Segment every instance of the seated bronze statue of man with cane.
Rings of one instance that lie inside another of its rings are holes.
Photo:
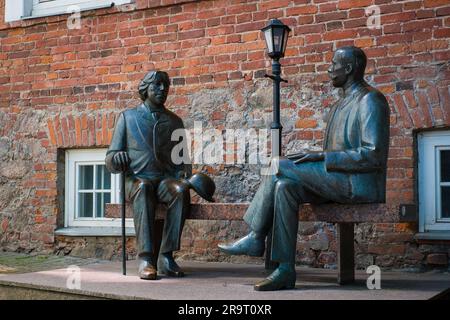
[[[184,128],[182,120],[174,113],[164,107],[168,94],[170,81],[167,72],[151,71],[144,77],[139,86],[139,93],[143,103],[132,109],[126,110],[119,115],[115,128],[111,143],[106,156],[106,165],[109,171],[113,173],[124,172],[126,198],[132,202],[133,213],[139,264],[139,277],[148,280],[156,280],[158,272],[168,276],[179,277],[185,275],[173,258],[173,252],[180,249],[180,239],[185,220],[190,210],[190,188],[194,189],[199,195],[209,201],[213,201],[212,197],[215,190],[215,183],[207,176],[200,173],[191,176],[191,163],[174,163],[172,156],[172,150],[177,144],[188,142],[182,136],[179,141],[172,141],[172,133],[176,130]],[[162,237],[159,256],[156,263],[154,255],[155,232],[154,228],[155,214],[158,203],[165,204],[167,208]],[[186,145],[180,152],[188,150]],[[182,159],[187,158],[181,154]]]

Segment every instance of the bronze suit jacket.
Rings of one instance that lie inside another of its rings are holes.
[[[389,145],[390,117],[390,109],[384,95],[363,81],[353,85],[347,97],[337,102],[330,112],[324,139],[325,166],[328,173],[337,172],[347,173],[350,177],[352,202],[385,202],[386,176],[386,169]]]
[[[183,122],[176,114],[165,108],[151,110],[146,105],[142,104],[135,108],[127,110],[121,113],[118,118],[111,143],[106,155],[106,165],[109,171],[113,173],[118,173],[119,171],[112,162],[113,156],[119,151],[127,151],[131,161],[129,171],[127,174],[129,177],[145,179],[162,179],[168,177],[178,178],[181,174],[185,172],[189,175],[191,171],[190,165],[180,164],[174,164],[171,158],[171,153],[174,146],[181,142],[186,142],[186,140],[171,141],[171,137],[174,130],[179,129],[184,129]]]

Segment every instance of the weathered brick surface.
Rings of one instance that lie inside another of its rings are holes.
[[[56,250],[61,241],[52,234],[62,214],[58,201],[57,151],[67,148],[108,146],[118,112],[139,102],[135,87],[146,71],[155,68],[168,71],[173,81],[168,106],[182,117],[190,129],[196,119],[211,128],[266,128],[271,120],[271,84],[263,75],[271,67],[264,53],[264,41],[259,30],[270,18],[279,17],[292,28],[286,56],[282,61],[284,77],[290,81],[282,87],[282,116],[285,151],[320,148],[323,137],[323,115],[339,94],[330,85],[326,72],[333,50],[342,45],[354,44],[363,47],[369,58],[367,80],[385,93],[391,106],[391,133],[386,201],[390,204],[415,203],[414,130],[450,125],[449,63],[450,7],[446,0],[390,1],[367,0],[349,1],[259,1],[219,0],[190,1],[166,0],[156,1],[136,0],[134,4],[82,13],[82,29],[68,31],[64,15],[0,25],[0,245],[9,250]],[[420,266],[437,246],[416,244],[411,237],[417,230],[415,225],[363,225],[358,228],[358,260],[360,264],[377,263],[387,267]],[[230,231],[230,223],[192,222],[186,226],[182,256],[225,260],[214,247],[218,241],[235,238],[246,230],[236,222],[231,223],[235,230]],[[239,165],[195,166],[215,176],[220,201],[249,201],[258,185],[259,173],[257,166]],[[299,235],[298,254],[300,263],[319,266],[333,266],[335,262],[335,230],[329,224],[314,224],[309,235]],[[368,29],[365,22],[364,8],[377,3],[381,9],[381,29]],[[72,239],[65,244],[68,252],[81,245],[78,239]],[[3,22],[4,0],[0,0],[0,17]],[[390,238],[395,247],[382,242]]]

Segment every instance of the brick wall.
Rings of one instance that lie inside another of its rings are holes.
[[[65,16],[34,19],[8,24],[0,24],[0,245],[7,250],[73,252],[80,254],[79,246],[105,246],[95,239],[84,239],[54,238],[54,230],[62,213],[58,201],[57,151],[67,148],[108,146],[116,113],[138,103],[137,84],[146,71],[155,68],[168,71],[173,81],[167,106],[183,118],[188,128],[197,120],[212,128],[266,128],[271,120],[271,83],[263,77],[270,68],[260,30],[270,18],[279,18],[292,28],[286,56],[282,61],[284,77],[290,81],[282,87],[282,116],[285,152],[307,148],[320,148],[322,141],[324,124],[322,117],[339,94],[329,83],[326,71],[334,49],[344,45],[361,46],[369,57],[366,79],[385,93],[391,108],[391,137],[388,167],[387,201],[391,203],[415,203],[414,131],[418,129],[450,126],[449,68],[450,6],[447,0],[395,1],[391,0],[348,0],[340,1],[314,0],[240,1],[236,0],[202,1],[137,1],[133,4],[82,13],[81,30],[68,30]],[[436,255],[448,259],[449,245],[419,244],[412,239],[418,227],[414,224],[360,225],[357,233],[359,266],[375,263],[388,267],[422,266]],[[183,241],[182,257],[214,260],[227,258],[219,254],[215,246],[216,242],[237,237],[246,231],[245,226],[221,222],[196,222],[187,224]],[[332,267],[335,263],[335,230],[331,224],[309,223],[299,227],[298,261],[308,265]],[[250,201],[259,183],[258,171],[249,165],[229,166],[196,166],[214,175],[218,188],[218,201]],[[377,4],[381,10],[381,29],[368,29],[365,8]],[[117,250],[110,249],[103,257],[113,258]],[[4,13],[4,0],[0,0],[0,19]]]

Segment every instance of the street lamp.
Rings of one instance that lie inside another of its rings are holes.
[[[273,80],[273,121],[271,125],[272,143],[272,157],[274,158],[281,155],[281,140],[282,126],[280,120],[280,82],[288,82],[281,78],[281,65],[278,60],[283,57],[284,57],[290,28],[277,19],[272,19],[268,25],[260,30],[264,33],[267,49],[267,53],[270,58],[272,58],[272,75],[265,75]]]
[[[281,149],[282,127],[280,119],[280,81],[287,82],[287,81],[281,78],[281,65],[278,60],[283,57],[284,57],[290,28],[277,19],[272,19],[268,25],[260,30],[264,33],[267,49],[267,53],[270,58],[272,58],[272,75],[265,75],[273,80],[273,121],[271,125],[271,134],[272,146],[271,150],[272,158],[278,166],[278,159],[281,155]],[[271,261],[271,243],[273,230],[271,229],[267,237],[266,244],[267,249],[266,254],[265,265],[266,269],[274,269],[278,267],[278,263]]]

